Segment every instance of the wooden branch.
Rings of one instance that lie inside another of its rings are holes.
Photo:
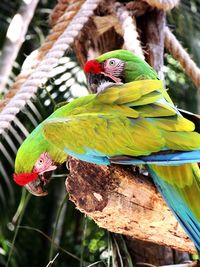
[[[182,229],[147,176],[144,176],[133,173],[132,168],[117,166],[99,166],[80,161],[70,157],[68,162],[70,171],[70,174],[67,179],[66,186],[72,200],[80,210],[96,221],[99,226],[107,229],[112,232],[119,233],[139,239],[159,244],[168,246],[175,249],[194,253],[195,251],[193,244]]]
[[[139,17],[137,21],[141,34],[141,39],[143,43],[143,46],[146,47],[146,60],[157,72],[160,78],[163,79],[163,64],[164,42],[164,36],[165,18],[165,14],[163,11],[154,9],[145,13],[143,16]]]
[[[135,265],[136,266],[141,265],[145,266],[144,262],[145,263],[151,264],[152,266],[164,266],[169,265],[169,267],[173,267],[173,264],[178,264],[186,262],[188,263],[190,261],[189,254],[186,252],[176,250],[169,248],[171,247],[163,246],[151,242],[147,242],[140,240],[136,240],[132,238],[128,237],[127,237],[125,238],[128,250],[130,254],[130,255],[134,255]],[[188,267],[190,266],[186,266],[184,267]],[[140,263],[142,264],[137,264]]]
[[[107,0],[102,0],[100,4],[96,10],[95,10],[94,14],[87,23],[79,34],[75,41],[73,45],[73,49],[82,68],[84,66],[85,62],[89,59],[109,51],[122,48],[124,42],[123,37],[123,30],[119,21],[115,14],[113,12],[113,6],[115,2],[114,0],[109,2],[109,5]],[[149,5],[142,1],[139,0],[135,1],[130,1],[125,4],[125,6],[130,13],[135,17],[143,15],[149,7]],[[90,56],[94,53],[94,55]]]
[[[156,70],[159,76],[162,81],[164,79],[163,72],[163,64],[164,44],[164,38],[165,18],[165,12],[160,10],[154,10],[152,11],[147,13],[147,22],[145,36],[146,34],[147,48],[147,52],[148,50],[147,56],[147,60],[152,67]]]

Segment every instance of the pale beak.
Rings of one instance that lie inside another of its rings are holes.
[[[36,196],[45,196],[49,193],[48,192],[43,190],[43,185],[42,187],[41,182],[39,178],[38,178],[32,182],[29,183],[24,186],[30,193]]]
[[[113,81],[110,77],[103,75],[105,74],[100,74],[88,73],[87,78],[87,82],[89,91],[92,93],[97,93],[97,89],[102,83],[107,82],[112,82],[112,83],[116,81]]]
[[[58,167],[54,165],[51,165],[49,168],[44,171],[39,173],[39,175],[41,175],[47,172],[49,172],[54,170]]]
[[[45,196],[49,194],[45,188],[45,186],[51,181],[49,180],[52,174],[52,171],[56,169],[58,167],[54,165],[51,165],[49,168],[44,171],[40,173],[39,172],[38,178],[33,181],[29,183],[24,186],[30,193],[36,196]]]

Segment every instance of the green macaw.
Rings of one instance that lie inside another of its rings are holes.
[[[58,165],[66,161],[67,155],[73,156],[81,160],[102,165],[108,165],[112,163],[127,164],[146,164],[156,184],[169,205],[192,239],[200,251],[200,211],[199,206],[200,194],[200,172],[196,162],[200,162],[200,134],[196,132],[194,123],[180,115],[176,107],[166,101],[168,97],[164,91],[162,82],[157,79],[149,79],[117,84],[106,80],[110,77],[106,77],[101,79],[97,87],[98,94],[93,94],[76,99],[58,109],[35,129],[27,138],[19,149],[16,158],[14,179],[19,185],[24,186],[32,193],[36,195],[42,195],[46,194],[43,187],[48,182],[47,178],[49,173],[56,169]],[[122,82],[116,79],[115,82]]]
[[[99,85],[101,78],[105,81],[106,76],[107,81],[119,83],[126,83],[139,80],[152,79],[159,79],[157,74],[155,70],[146,62],[139,57],[135,55],[129,51],[120,49],[114,51],[108,52],[100,56],[93,60],[89,60],[84,66],[84,70],[88,77],[88,85],[91,92],[96,93],[97,91],[97,85]],[[195,124],[196,130],[200,131],[200,115],[194,114],[190,112],[180,109],[178,109],[181,114],[186,118],[193,121]],[[172,101],[164,87],[163,88],[163,95],[165,100],[170,104],[174,105]]]
[[[147,168],[161,194],[170,208],[173,212],[178,220],[195,244],[199,252],[200,250],[200,172],[197,163],[190,163],[187,159],[184,163],[178,162],[179,156],[177,158],[177,162],[174,166],[170,166],[165,154],[163,155],[158,155],[158,161],[166,159],[165,165],[149,164]],[[173,103],[164,87],[160,90],[162,97],[156,100],[149,102],[145,101],[148,99],[146,95],[144,101],[134,102],[134,110],[140,113],[140,117],[144,117],[152,124],[162,128],[162,135],[168,143],[160,150],[164,151],[169,149],[183,151],[193,150],[192,143],[197,145],[194,150],[200,146],[198,137],[200,132],[200,116],[195,114],[190,113],[183,110],[176,110],[176,115],[167,114],[166,107],[171,108],[175,108]],[[101,88],[99,84],[106,79],[108,84],[113,82],[127,85],[134,81],[140,81],[148,79],[159,80],[158,76],[154,69],[147,63],[131,52],[126,50],[116,50],[104,54],[94,59],[87,62],[84,67],[85,72],[88,77],[88,85],[94,93],[94,91],[100,92]],[[185,128],[183,130],[182,126],[187,127],[190,125],[191,121],[184,124],[179,128],[177,124],[178,120],[184,120],[183,116],[193,121],[193,129]],[[141,130],[140,138],[146,143],[148,141]],[[128,161],[121,159],[117,162],[125,165]],[[196,160],[200,155],[200,151],[196,150]],[[164,113],[160,110],[160,106],[165,107]],[[152,133],[152,138],[156,141],[157,137]],[[131,102],[125,105],[133,107]],[[190,134],[195,135],[190,139]],[[163,131],[167,131],[167,136]],[[152,159],[152,155],[149,157]]]

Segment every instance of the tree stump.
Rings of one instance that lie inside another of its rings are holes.
[[[138,239],[168,246],[178,250],[194,253],[195,249],[192,243],[183,230],[151,182],[149,177],[139,174],[134,174],[132,167],[110,166],[100,166],[80,161],[74,158],[70,158],[68,162],[70,173],[66,182],[66,187],[71,199],[82,213],[83,212],[93,219],[99,226],[107,229],[112,232],[123,234]]]

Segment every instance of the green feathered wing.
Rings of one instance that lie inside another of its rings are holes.
[[[135,157],[149,155],[158,152],[167,150],[176,151],[194,151],[200,149],[200,134],[194,131],[194,124],[190,121],[184,118],[178,113],[176,108],[163,101],[162,86],[162,82],[158,80],[145,80],[128,83],[123,85],[116,85],[108,88],[100,94],[91,97],[91,100],[75,109],[71,109],[66,116],[61,116],[61,110],[45,122],[43,128],[43,132],[46,138],[55,145],[70,154],[87,161],[100,164],[104,164],[106,159],[115,156],[131,156]],[[174,213],[195,243],[199,249],[200,209],[199,210],[200,197],[200,174],[197,164],[185,164],[177,166],[166,166],[150,165],[149,169],[159,189]],[[66,106],[61,109],[65,110]]]
[[[104,91],[96,96],[92,95],[89,101],[83,101],[84,104],[72,109],[69,104],[56,111],[44,123],[43,131],[47,139],[61,148],[72,148],[78,152],[82,153],[88,148],[94,149],[98,146],[101,146],[101,152],[107,156],[120,155],[131,155],[133,156],[146,155],[166,149],[186,151],[200,149],[200,135],[194,131],[194,124],[177,113],[177,109],[167,103],[162,103],[157,100],[163,99],[162,92],[162,82],[158,80],[145,80],[128,83],[123,85],[116,85],[108,88]]]

